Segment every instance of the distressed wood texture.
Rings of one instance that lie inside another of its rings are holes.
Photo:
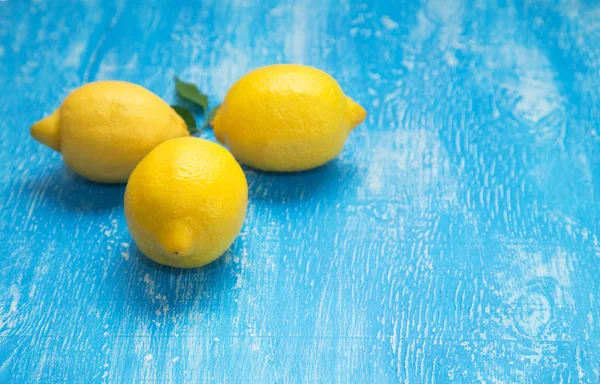
[[[246,383],[394,383],[598,383],[600,379],[600,254],[599,236],[600,158],[600,3],[588,0],[553,0],[293,1],[48,1],[0,0],[0,197],[0,383]],[[303,173],[276,175],[246,169],[250,190],[249,212],[240,237],[222,258],[202,270],[177,270],[158,266],[144,259],[129,236],[122,211],[124,187],[88,183],[65,169],[60,155],[35,143],[27,132],[30,124],[52,111],[73,88],[98,79],[123,79],[142,84],[168,101],[174,101],[173,74],[197,83],[216,104],[235,80],[252,68],[277,62],[303,62],[329,71],[352,97],[369,109],[368,119],[352,133],[341,157],[322,168]]]

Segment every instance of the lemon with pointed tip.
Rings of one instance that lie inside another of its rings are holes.
[[[107,183],[125,183],[135,167],[154,147],[168,139],[189,135],[185,122],[171,107],[155,94],[138,85],[121,81],[100,81],[87,84],[71,92],[54,113],[31,126],[31,134],[36,140],[61,153],[67,166],[80,175],[93,181]]]
[[[141,251],[149,258],[160,264],[183,268],[199,267],[214,261],[230,247],[241,229],[246,213],[248,194],[246,178],[241,168],[229,151],[220,145],[200,138],[188,137],[169,140],[159,145],[146,156],[133,171],[126,188],[124,206],[127,223],[132,236]]]
[[[213,121],[214,133],[218,140],[228,146],[238,160],[250,166],[261,170],[285,172],[306,170],[320,166],[333,159],[341,152],[350,131],[366,118],[366,110],[344,94],[339,84],[330,75],[313,67],[291,64],[279,64],[260,68],[250,72],[237,81],[228,92]]]

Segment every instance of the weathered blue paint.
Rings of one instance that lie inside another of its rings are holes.
[[[0,1],[0,368],[1,383],[65,383],[318,382],[373,382],[598,383],[600,379],[600,246],[598,242],[600,203],[600,5],[592,0],[536,1],[455,0],[332,2],[326,0],[272,1],[30,1]],[[66,170],[59,155],[35,143],[28,135],[28,125],[56,108],[71,89],[97,79],[125,79],[145,86],[172,102],[174,74],[195,82],[218,103],[234,80],[252,68],[274,62],[300,62],[323,68],[339,80],[346,92],[369,109],[368,120],[353,132],[342,155],[331,164],[310,172],[279,175],[246,170],[250,188],[250,209],[241,235],[224,258],[201,270],[176,270],[157,266],[140,255],[127,230],[121,206],[124,187],[90,184]]]

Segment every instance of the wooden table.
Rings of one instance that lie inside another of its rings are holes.
[[[600,4],[591,0],[539,1],[446,0],[400,1],[158,1],[126,0],[48,1],[2,0],[0,8],[0,383],[393,383],[598,383],[600,379],[600,138]],[[368,119],[352,133],[340,158],[321,168],[304,173],[270,174],[245,169],[250,189],[249,211],[241,235],[225,255],[204,269],[180,270],[158,266],[142,256],[128,233],[123,212],[123,187],[88,183],[66,169],[59,155],[31,140],[28,126],[56,108],[71,89],[98,79],[123,79],[144,85],[169,102],[175,101],[173,75],[198,84],[217,105],[232,83],[250,69],[276,62],[306,63],[331,72],[347,93],[368,109]]]

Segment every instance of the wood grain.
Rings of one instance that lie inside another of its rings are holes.
[[[0,233],[0,383],[189,383],[193,382],[360,383],[599,383],[600,375],[599,163],[600,7],[593,0],[517,1],[472,0],[374,1],[247,1],[166,2],[130,0],[57,2],[0,0]],[[275,175],[245,169],[250,188],[250,205],[243,232],[229,251],[215,263],[199,270],[178,270],[157,266],[142,256],[127,231],[122,208],[123,186],[91,185],[64,168],[60,155],[38,145],[28,136],[28,125],[54,110],[71,89],[93,80],[122,79],[142,84],[168,101],[174,101],[173,74],[195,83],[217,104],[235,80],[252,68],[277,62],[297,62],[317,66],[334,75],[346,92],[368,109],[368,120],[353,132],[341,157],[322,168],[303,173]]]

